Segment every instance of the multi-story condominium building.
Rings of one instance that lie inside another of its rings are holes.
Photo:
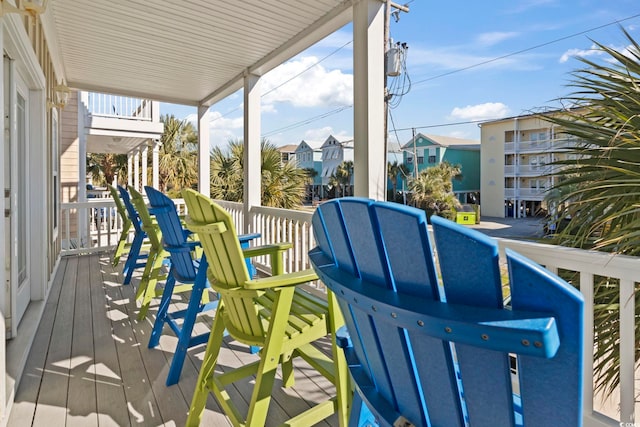
[[[557,178],[550,175],[553,171],[550,165],[553,161],[565,159],[569,154],[565,151],[575,145],[576,139],[561,132],[556,126],[545,120],[545,116],[556,113],[532,114],[490,121],[481,124],[481,175],[482,211],[485,216],[506,217],[521,217],[546,214],[547,210],[545,199],[547,190],[552,186]]]
[[[453,165],[461,165],[462,177],[453,181],[453,191],[457,194],[460,201],[464,203],[477,203],[480,190],[480,141],[418,133],[402,147],[404,163],[410,171],[409,176],[415,177],[421,171],[439,164],[445,161]]]

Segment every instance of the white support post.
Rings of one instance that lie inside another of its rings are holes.
[[[364,0],[355,3],[353,7],[354,71],[354,159],[355,195],[385,201],[387,176],[385,161],[386,153],[384,133],[384,37],[384,2],[377,0]]]
[[[134,185],[133,183],[134,188],[139,189],[140,187],[140,151],[141,150],[137,149],[134,154]]]
[[[152,185],[155,189],[159,189],[159,151],[161,144],[159,140],[155,140],[154,142],[152,154]]]
[[[127,171],[127,185],[132,185],[133,181],[133,157],[132,153],[128,153],[127,156],[127,162],[128,166]]]
[[[136,189],[142,193],[145,185],[147,185],[148,181],[147,171],[148,153],[148,146],[147,147],[146,145],[142,151],[142,166],[141,164],[142,174],[141,184],[140,187]]]
[[[198,108],[198,136],[199,140],[198,145],[198,191],[204,195],[210,198],[210,157],[209,153],[210,149],[210,134],[209,111],[209,107],[200,105]]]
[[[252,232],[251,225],[252,218],[250,216],[251,207],[261,205],[261,148],[260,133],[261,129],[260,90],[260,76],[249,74],[244,77],[244,188],[244,205],[243,209],[244,217],[244,229],[242,232]]]

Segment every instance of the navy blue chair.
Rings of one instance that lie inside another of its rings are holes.
[[[178,343],[173,356],[166,383],[168,385],[176,384],[179,380],[188,348],[206,343],[209,337],[209,332],[193,336],[192,332],[199,313],[217,309],[218,300],[209,302],[208,285],[206,272],[208,265],[206,258],[200,249],[200,243],[196,240],[189,240],[190,231],[184,229],[173,201],[161,192],[149,186],[145,186],[145,191],[149,200],[150,207],[149,212],[154,215],[162,233],[163,248],[170,254],[171,266],[162,296],[148,345],[149,349],[158,346],[164,326],[168,325],[178,338]],[[173,294],[179,291],[184,291],[185,287],[190,288],[191,292],[186,309],[170,312],[169,308]],[[259,233],[239,236],[241,246],[248,248],[250,241],[260,236]],[[176,283],[183,284],[178,287]]]
[[[345,330],[341,331],[339,340],[344,350],[356,390],[349,425],[412,426],[582,426],[583,298],[577,290],[549,271],[512,251],[506,251],[509,274],[508,304],[505,308],[497,245],[494,240],[474,230],[435,216],[431,217],[437,257],[437,264],[429,236],[425,212],[399,204],[354,198],[332,200],[319,206],[312,219],[317,246],[310,254],[312,264],[319,277],[336,296],[345,319]]]
[[[131,281],[132,276],[135,269],[145,267],[148,256],[148,252],[143,250],[143,246],[147,237],[147,235],[143,228],[142,222],[136,210],[131,201],[130,196],[126,188],[119,185],[117,186],[120,196],[130,220],[134,228],[134,237],[131,244],[123,270],[124,279],[123,284],[128,285]]]

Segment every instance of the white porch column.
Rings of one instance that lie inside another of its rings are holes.
[[[356,3],[353,7],[354,73],[354,195],[379,200],[386,200],[386,181],[387,177],[385,164],[386,150],[384,142],[384,2],[377,0],[364,0]]]
[[[210,157],[209,153],[210,149],[210,134],[209,111],[209,107],[200,105],[198,108],[198,185],[198,191],[208,197],[210,197]]]
[[[260,136],[261,128],[260,93],[260,76],[250,74],[245,76],[244,81],[244,183],[244,229],[242,232],[248,233],[253,231],[251,227],[251,219],[249,214],[252,206],[261,206],[261,145]]]
[[[136,189],[142,193],[145,185],[147,185],[148,181],[147,171],[148,155],[148,146],[145,145],[144,149],[142,151],[142,166],[141,164],[142,171],[141,186]]]
[[[159,140],[154,140],[152,155],[152,185],[155,189],[159,189],[159,150],[161,144]]]
[[[128,165],[127,170],[127,185],[132,185],[133,181],[133,156],[131,152],[127,154],[127,163]]]
[[[133,186],[137,191],[140,187],[140,151],[141,150],[137,149],[134,154],[134,182]]]

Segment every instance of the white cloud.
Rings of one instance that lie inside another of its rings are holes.
[[[270,105],[280,102],[287,102],[297,107],[322,107],[351,105],[353,101],[353,75],[343,73],[340,69],[329,70],[322,64],[317,64],[318,58],[310,56],[294,60],[281,65],[264,76],[262,104],[265,109]]]
[[[516,32],[490,32],[486,33],[483,33],[477,36],[476,40],[480,45],[485,46],[492,46],[497,44],[501,42],[518,36],[520,34]]]
[[[309,141],[319,141],[323,142],[327,139],[329,135],[332,135],[339,140],[344,140],[352,138],[348,132],[344,130],[336,131],[330,126],[326,126],[321,128],[309,129],[305,131],[303,139]]]
[[[451,119],[470,121],[495,119],[507,116],[509,112],[509,108],[503,103],[483,103],[485,104],[470,105],[463,107],[455,107],[450,114]]]
[[[560,58],[559,61],[561,63],[565,63],[570,59],[574,57],[587,57],[596,55],[597,56],[602,54],[602,51],[598,49],[594,43],[589,49],[578,49],[576,48],[567,50]]]

